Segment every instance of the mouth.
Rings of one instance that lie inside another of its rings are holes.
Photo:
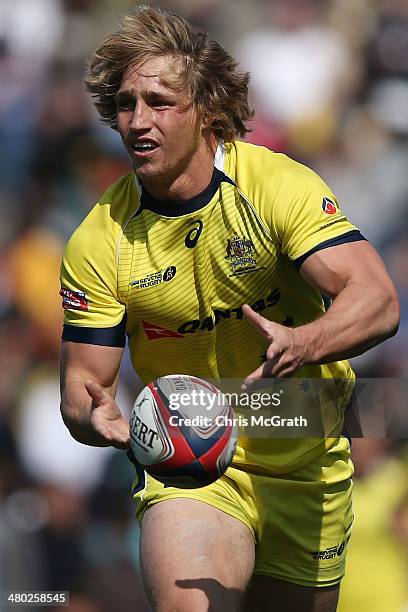
[[[137,141],[130,143],[130,147],[134,155],[138,157],[149,157],[154,151],[158,149],[159,145],[153,141],[149,141],[145,140],[146,141]]]

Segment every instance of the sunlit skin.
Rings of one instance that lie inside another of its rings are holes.
[[[129,68],[124,75],[121,85],[115,97],[117,112],[117,126],[125,146],[132,160],[134,170],[146,189],[155,197],[164,200],[177,200],[190,198],[204,190],[211,181],[217,140],[210,126],[212,120],[201,117],[185,92],[175,91],[162,83],[160,75],[172,74],[179,69],[177,62],[170,56],[148,59],[140,65]],[[155,148],[135,150],[143,146],[150,145]]]

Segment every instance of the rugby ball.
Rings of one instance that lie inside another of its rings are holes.
[[[130,423],[131,449],[136,460],[149,474],[166,485],[181,488],[194,488],[206,486],[220,477],[231,463],[237,445],[238,429],[233,410],[220,390],[209,382],[193,376],[183,375],[170,375],[157,379],[145,387],[138,396],[133,407]]]

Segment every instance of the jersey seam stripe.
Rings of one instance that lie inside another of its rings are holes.
[[[236,184],[237,191],[245,201],[250,207],[259,225],[269,241],[273,244],[275,244],[272,236],[270,233],[269,228],[265,225],[263,220],[253,204]]]
[[[121,248],[121,241],[125,234],[125,230],[132,219],[134,215],[134,211],[122,226],[121,231],[118,238],[116,253],[116,274],[117,294],[120,298],[120,290],[119,267]],[[128,285],[126,296],[126,301],[125,308],[127,307],[129,299],[129,287]],[[129,259],[133,262],[133,254]]]

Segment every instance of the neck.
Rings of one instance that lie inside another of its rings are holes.
[[[144,177],[142,181],[143,186],[154,198],[165,201],[172,201],[187,200],[197,195],[207,188],[211,180],[214,169],[214,158],[217,148],[218,142],[214,134],[210,134],[208,138],[203,139],[194,155],[189,160],[185,167],[182,171],[171,177]]]

